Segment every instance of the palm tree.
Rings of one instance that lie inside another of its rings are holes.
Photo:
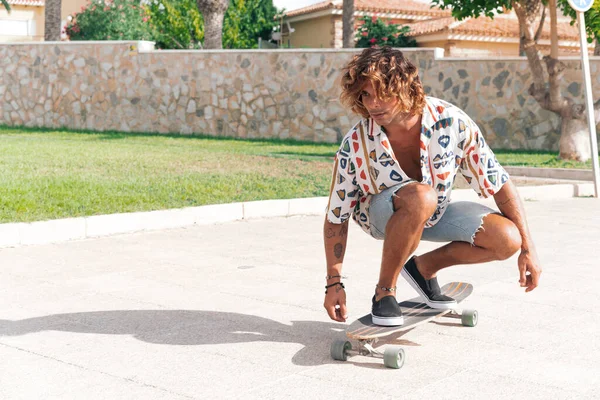
[[[0,0],[0,2],[9,13],[11,12],[11,8],[10,5],[9,5],[7,0]]]
[[[354,48],[354,0],[343,0],[343,38],[343,48]]]
[[[61,20],[62,0],[45,0],[45,30],[44,41],[59,41],[61,36]]]
[[[222,38],[223,22],[225,14],[229,6],[229,0],[197,0],[197,6],[204,19],[204,44],[203,48],[208,49],[222,49]]]

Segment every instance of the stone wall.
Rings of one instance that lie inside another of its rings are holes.
[[[73,42],[62,43],[0,44],[0,124],[81,129],[192,134],[197,133],[245,138],[291,138],[310,141],[337,142],[358,118],[342,108],[338,100],[340,70],[357,50],[166,51],[154,51],[151,42]],[[457,104],[476,120],[492,146],[499,148],[558,149],[559,119],[553,114],[542,110],[527,92],[532,78],[525,58],[502,59],[445,59],[434,49],[407,49],[404,53],[418,65],[428,93]],[[564,93],[582,98],[580,62],[574,58],[567,60]],[[591,68],[596,95],[600,87],[599,59],[593,59]]]

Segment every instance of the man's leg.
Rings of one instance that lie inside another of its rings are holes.
[[[385,227],[385,235],[379,281],[376,290],[376,300],[388,295],[394,295],[395,293],[381,290],[381,287],[390,288],[395,287],[400,271],[410,255],[415,251],[419,243],[426,222],[435,211],[437,204],[437,193],[427,185],[416,183],[401,188],[394,196],[393,202],[395,211]]]
[[[425,279],[430,279],[436,276],[438,270],[454,265],[478,263],[507,259],[517,252],[521,246],[521,236],[515,225],[507,218],[498,214],[489,214],[484,217],[482,226],[475,234],[473,243],[455,241],[430,252],[414,258],[418,269]]]

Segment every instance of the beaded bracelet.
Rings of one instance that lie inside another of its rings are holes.
[[[396,291],[396,287],[393,287],[389,288],[377,285],[376,284],[376,288],[378,288],[382,290],[383,291],[392,292]]]

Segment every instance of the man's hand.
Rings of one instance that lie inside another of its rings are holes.
[[[346,294],[344,288],[340,285],[336,285],[326,290],[328,291],[325,296],[324,306],[330,318],[336,321],[341,322],[346,322],[347,317],[346,302]]]
[[[535,250],[523,250],[519,256],[518,260],[518,264],[520,276],[519,282],[521,287],[525,287],[526,288],[525,292],[529,292],[536,288],[538,284],[542,270]]]

